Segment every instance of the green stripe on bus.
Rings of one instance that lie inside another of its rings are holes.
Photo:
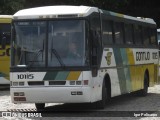
[[[124,72],[124,68],[119,68],[117,69],[118,75],[120,86],[121,94],[126,93],[127,93],[126,82],[126,80]]]
[[[66,80],[66,79],[68,76],[70,72],[66,71],[62,71],[58,72],[47,72],[43,80]]]
[[[113,49],[116,63],[117,67],[117,70],[119,81],[120,86],[121,94],[126,93],[127,93],[127,88],[125,75],[124,68],[120,68],[123,67],[123,62],[122,56],[123,53],[122,54],[120,49],[121,48],[115,48]],[[123,57],[123,58],[126,58],[124,57]],[[123,49],[122,51],[123,52]],[[124,56],[126,55],[123,55]]]
[[[66,79],[68,76],[70,72],[64,71],[60,72],[59,71],[55,79],[58,80],[66,80]]]
[[[125,65],[124,72],[126,82],[126,86],[127,92],[130,92],[132,90],[131,87],[132,89],[131,85],[131,81],[130,70],[128,66],[126,65],[129,65],[127,53],[126,49],[123,48],[119,50],[121,50],[122,59],[124,67]]]
[[[128,65],[128,59],[126,49],[120,49],[122,58],[123,65]]]
[[[43,80],[55,80],[56,76],[57,76],[58,72],[47,72]]]

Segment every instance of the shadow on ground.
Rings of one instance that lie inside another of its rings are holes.
[[[160,94],[151,93],[147,93],[149,94],[145,97],[140,97],[136,96],[133,94],[127,94],[120,96],[112,98],[109,103],[108,102],[105,108],[106,109],[97,109],[96,105],[95,103],[89,104],[91,103],[75,104],[64,104],[52,106],[48,106],[42,111],[38,111],[43,113],[43,116],[57,117],[61,117],[65,116],[65,117],[69,116],[78,117],[88,117],[86,116],[95,117],[103,117],[101,116],[110,117],[129,117],[133,116],[135,112],[137,113],[144,112],[149,111],[147,112],[153,113],[160,110],[160,101],[159,103],[160,98]]]

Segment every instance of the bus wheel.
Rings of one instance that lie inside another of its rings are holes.
[[[103,81],[102,92],[102,100],[101,100],[96,103],[96,107],[99,109],[104,109],[106,104],[107,98],[107,89],[105,85],[105,81]]]
[[[35,103],[35,106],[38,112],[39,111],[44,110],[45,106],[45,103]]]
[[[149,80],[148,76],[146,75],[148,74],[145,74],[144,78],[144,82],[143,85],[144,83],[144,88],[143,89],[139,91],[139,96],[146,96],[148,92]]]

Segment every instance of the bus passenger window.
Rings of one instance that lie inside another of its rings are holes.
[[[125,36],[126,44],[131,45],[129,44],[133,44],[133,29],[132,24],[125,24]]]
[[[113,26],[112,21],[104,20],[103,19],[102,27],[103,31],[102,34],[102,38],[103,44],[104,46],[110,44],[114,43],[113,42],[113,38],[112,29],[112,24]]]
[[[151,45],[157,45],[156,35],[156,31],[153,29],[150,30],[150,36],[151,34],[150,38],[151,36]]]
[[[141,26],[137,25],[135,25],[134,28],[134,38],[135,42],[137,45],[141,45],[142,43],[142,31]]]
[[[123,32],[124,32],[123,29],[123,24],[118,22],[115,22],[114,26],[115,24],[114,28],[115,36],[115,43],[118,44],[123,44],[123,38],[124,40],[123,35],[124,35]]]
[[[143,41],[144,45],[149,45],[150,43],[150,42],[149,29],[145,27],[143,29]]]

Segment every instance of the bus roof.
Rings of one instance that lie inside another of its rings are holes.
[[[82,16],[82,17],[84,16],[88,16],[90,14],[94,12],[98,12],[98,8],[94,7],[80,6],[67,6],[63,5],[61,6],[48,6],[40,7],[25,9],[21,10],[14,14],[14,19],[24,19],[45,18],[55,18],[60,16],[61,15],[65,15],[63,16],[67,15],[79,17]]]
[[[153,24],[157,25],[156,24],[156,23],[153,19],[149,18],[139,17],[135,17],[127,15],[122,14],[109,11],[103,10],[101,12],[107,15],[111,16],[118,17],[130,20],[142,22]]]
[[[98,9],[97,7],[83,6],[70,6],[63,5],[59,6],[51,6],[37,7],[33,8],[25,9],[19,11],[13,15],[14,19],[34,19],[51,18],[68,17],[84,17],[89,15],[94,12],[99,12],[110,15],[111,16],[119,17],[131,20],[144,22],[152,24],[156,24],[153,19],[147,18],[138,17],[134,17],[117,13],[109,11]]]
[[[0,15],[0,23],[4,24],[6,23],[8,23],[6,24],[11,23],[13,16],[11,15]]]
[[[3,18],[11,18],[12,20],[13,16],[11,15],[0,15],[0,19]]]

